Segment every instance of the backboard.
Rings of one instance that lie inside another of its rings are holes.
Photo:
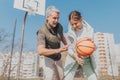
[[[30,12],[41,15],[45,15],[45,0],[14,0],[14,8],[22,10],[29,12]]]

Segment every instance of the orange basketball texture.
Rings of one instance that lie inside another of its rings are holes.
[[[80,56],[89,56],[94,52],[95,46],[94,42],[86,38],[81,38],[83,39],[79,39],[77,42],[75,47],[77,52]]]

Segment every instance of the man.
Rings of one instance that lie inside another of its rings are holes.
[[[91,65],[94,63],[95,64],[93,55],[85,57],[78,55],[75,49],[75,45],[78,39],[86,37],[88,38],[85,38],[93,41],[93,30],[91,26],[86,22],[82,19],[80,12],[76,11],[72,11],[69,15],[69,23],[70,21],[68,28],[69,28],[68,31],[68,39],[71,45],[69,46],[68,50],[68,54],[66,58],[65,66],[64,71],[65,76],[64,77],[65,80],[74,80],[74,76],[76,71],[79,66],[81,66],[81,67],[83,70],[85,74],[88,78],[88,80],[97,80],[96,73],[95,75],[94,69],[95,65]]]
[[[47,8],[46,13],[46,23],[39,29],[37,33],[38,37],[38,53],[39,55],[43,55],[44,57],[44,65],[43,70],[44,80],[53,80],[53,76],[55,73],[56,77],[56,80],[62,80],[63,76],[64,76],[63,74],[63,70],[62,63],[60,59],[61,59],[61,52],[67,51],[68,47],[66,40],[63,34],[63,28],[61,24],[59,23],[58,22],[60,11],[56,8],[53,6],[51,6]],[[65,46],[61,47],[60,45],[60,41],[62,41],[63,42]]]

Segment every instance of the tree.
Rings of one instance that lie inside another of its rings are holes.
[[[4,29],[0,29],[0,51],[4,51],[8,50],[9,47],[10,49],[9,39],[11,34],[6,32]]]
[[[0,45],[9,35],[2,29],[0,29]]]

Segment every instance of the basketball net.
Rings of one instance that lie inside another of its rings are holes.
[[[36,10],[30,6],[28,6],[28,15],[34,15],[35,17]]]

